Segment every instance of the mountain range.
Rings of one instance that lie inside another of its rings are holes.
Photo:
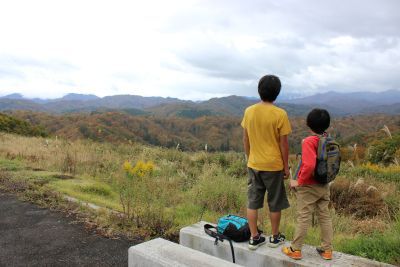
[[[400,106],[400,90],[389,90],[381,92],[361,92],[341,93],[332,91],[325,93],[319,94],[297,99],[287,100],[288,103],[310,105],[314,105],[323,107],[340,109],[344,113],[353,114],[374,112],[375,113],[379,113],[400,114],[398,113]]]
[[[27,110],[54,113],[93,112],[119,111],[130,114],[136,115],[151,114],[159,116],[174,116],[192,118],[217,115],[230,116],[241,116],[245,108],[259,101],[257,98],[253,98],[237,96],[230,96],[218,98],[214,98],[204,101],[197,102],[175,98],[151,97],[146,97],[134,95],[121,95],[107,96],[101,98],[95,95],[77,94],[68,94],[61,98],[53,99],[26,98],[19,94],[12,94],[6,96],[0,97],[0,111],[11,110]],[[340,116],[361,114],[382,113],[395,115],[400,114],[400,90],[389,90],[377,93],[369,92],[363,92],[341,93],[332,91],[328,92],[300,98],[278,100],[277,105],[282,107],[292,116],[303,116],[311,109],[315,107],[320,107],[328,109],[333,115]]]

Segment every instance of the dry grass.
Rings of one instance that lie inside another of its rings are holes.
[[[377,218],[358,220],[353,220],[353,232],[361,234],[370,235],[374,233],[382,233],[389,229],[390,224],[386,221],[381,219],[382,218],[375,217]]]
[[[336,211],[340,214],[350,215],[360,219],[368,219],[380,216],[389,216],[388,207],[382,195],[376,187],[366,184],[363,179],[359,179],[354,183],[347,180],[339,180],[334,182],[331,187],[331,200]]]

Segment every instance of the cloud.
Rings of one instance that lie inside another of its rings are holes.
[[[210,20],[207,13],[200,15],[198,10],[194,11],[196,17],[205,21],[205,25],[184,20],[192,14],[185,14],[182,20],[175,18],[174,25],[184,24],[182,36],[189,36],[192,42],[186,43],[186,47],[178,47],[175,52],[176,56],[189,66],[206,76],[218,77],[234,81],[245,81],[256,79],[266,73],[277,73],[291,90],[308,94],[332,89],[338,91],[366,90],[379,91],[394,88],[400,88],[400,80],[395,73],[400,71],[400,50],[400,29],[392,25],[400,25],[400,14],[396,11],[400,4],[396,1],[373,2],[368,4],[360,1],[348,1],[344,7],[335,2],[319,1],[283,1],[273,4],[269,1],[257,1],[246,4],[240,1],[219,2],[211,12]],[[250,35],[253,45],[249,45],[250,49],[240,49],[240,40]],[[218,27],[208,30],[209,25],[218,24],[218,20],[223,20],[224,27]],[[221,18],[213,14],[220,14]]]
[[[10,67],[1,67],[0,65],[0,79],[15,79],[22,80],[24,79],[24,75],[23,72],[14,70],[9,68]]]
[[[30,1],[16,0],[6,4],[0,11],[0,30],[2,34],[0,62],[0,94],[17,91],[30,96],[53,97],[71,92],[92,93],[101,96],[113,94],[127,94],[156,95],[198,99],[233,94],[255,96],[258,78],[267,73],[274,73],[281,77],[284,88],[294,94],[310,94],[329,90],[344,91],[366,90],[377,91],[400,88],[400,11],[400,2],[396,0],[371,1],[351,0],[346,1],[292,0],[273,1],[269,0],[229,0],[213,1],[209,0],[131,1],[119,0],[108,2],[87,0],[83,2],[75,0],[58,2],[47,0]],[[27,7],[21,11],[20,6]]]

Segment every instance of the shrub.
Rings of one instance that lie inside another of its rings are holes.
[[[15,160],[0,159],[0,170],[3,171],[14,171],[22,169],[21,163],[19,161]]]
[[[400,199],[398,196],[394,195],[390,195],[385,198],[385,202],[388,207],[389,214],[392,219],[398,215],[396,214],[400,214]]]
[[[398,220],[394,226],[383,234],[381,233],[375,233],[371,235],[367,236],[359,236],[355,238],[351,239],[347,239],[343,241],[340,245],[340,250],[346,253],[372,259],[379,261],[386,262],[394,264],[400,264],[400,221]]]
[[[47,132],[40,126],[34,126],[27,122],[2,113],[0,113],[0,131],[5,132],[19,134],[29,136],[40,136],[44,137],[48,136]]]
[[[364,182],[360,179],[355,185],[346,180],[344,181],[336,180],[331,187],[331,200],[333,203],[336,211],[341,214],[352,215],[360,219],[368,218],[372,218],[379,215],[388,214],[388,208],[380,193],[372,190],[368,190],[369,186],[363,183]]]
[[[146,205],[146,207],[143,211],[138,214],[138,218],[139,226],[143,227],[147,231],[147,235],[151,237],[171,237],[170,229],[174,226],[174,218],[172,214],[168,214],[165,210],[165,207],[159,203],[153,203],[150,205]]]
[[[76,153],[75,155],[73,155],[69,152],[67,152],[63,161],[63,163],[61,169],[62,172],[67,173],[75,174],[76,173],[77,165]]]
[[[124,171],[125,175],[117,180],[117,187],[119,192],[120,202],[124,213],[128,219],[128,220],[133,219],[137,214],[140,207],[138,203],[140,198],[145,198],[146,195],[150,194],[150,191],[146,183],[144,178],[148,177],[152,175],[154,170],[154,165],[151,161],[147,162],[139,161],[133,166],[130,162],[126,161],[123,166]],[[136,218],[138,223],[137,215]],[[148,201],[144,201],[145,203]]]
[[[369,161],[376,164],[381,163],[387,165],[391,164],[395,162],[395,155],[396,151],[400,146],[400,134],[396,134],[398,135],[395,135],[391,138],[389,137],[382,140],[377,141],[373,142],[369,148]]]
[[[239,177],[242,177],[247,175],[247,169],[246,162],[243,160],[235,160],[228,168],[226,171],[228,175]]]
[[[103,196],[110,196],[112,193],[111,189],[107,186],[102,184],[95,184],[91,185],[80,185],[78,186],[80,191],[86,193],[98,195]]]
[[[245,205],[246,197],[245,190],[246,192],[247,187],[245,183],[245,179],[239,179],[227,176],[221,173],[214,174],[210,173],[203,175],[194,189],[196,195],[195,200],[196,204],[206,208],[208,210],[225,213],[230,212],[239,212],[241,208]]]
[[[389,182],[390,181],[397,183],[400,185],[400,166],[394,165],[382,166],[374,164],[368,163],[354,167],[348,174],[348,175],[359,176],[363,177],[370,176],[376,179]]]

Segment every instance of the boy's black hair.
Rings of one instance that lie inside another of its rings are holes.
[[[323,109],[319,109],[317,108],[315,109],[314,109],[308,114],[307,119],[307,126],[314,132],[318,134],[322,134],[326,131],[325,130],[329,128],[330,124],[330,115],[327,110]]]
[[[258,87],[258,92],[262,101],[269,102],[271,102],[275,101],[280,92],[281,88],[281,84],[280,80],[277,76],[273,75],[265,75],[259,80]]]

